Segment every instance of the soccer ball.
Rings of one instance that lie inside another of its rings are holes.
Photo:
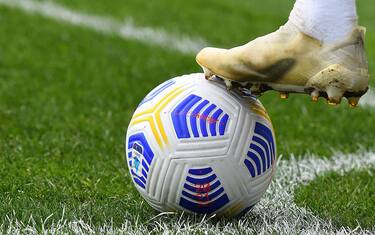
[[[158,211],[184,211],[200,214],[215,214],[219,216],[230,217],[242,214],[248,211],[257,203],[268,188],[275,170],[276,146],[274,133],[270,119],[265,109],[257,99],[247,92],[242,92],[238,89],[229,92],[221,80],[206,81],[203,74],[192,74],[171,79],[160,85],[147,95],[136,110],[127,130],[126,143],[126,154],[128,167],[135,186],[140,193],[149,204]]]

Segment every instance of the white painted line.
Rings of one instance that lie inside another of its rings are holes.
[[[329,160],[311,156],[298,161],[293,158],[288,161],[280,161],[278,167],[278,171],[267,195],[255,209],[255,212],[268,223],[263,225],[261,229],[258,228],[257,231],[268,233],[274,232],[277,234],[299,234],[297,233],[308,234],[370,234],[375,232],[375,227],[370,231],[359,228],[355,231],[348,228],[337,228],[329,221],[322,220],[308,210],[297,206],[294,202],[294,192],[297,186],[313,180],[318,176],[330,171],[334,171],[343,174],[349,170],[358,169],[366,169],[371,167],[375,167],[375,153],[369,151],[368,153],[354,154],[342,155],[344,154],[337,154]]]
[[[87,234],[103,233],[110,234],[146,234],[150,233],[171,234],[177,233],[182,234],[210,233],[215,234],[333,234],[375,234],[375,227],[371,230],[366,230],[359,227],[355,229],[343,228],[337,228],[330,221],[326,221],[316,216],[307,209],[298,207],[294,202],[294,191],[297,186],[308,182],[329,171],[334,171],[342,174],[353,169],[366,169],[375,166],[375,153],[370,152],[366,153],[344,155],[337,154],[329,160],[311,156],[299,161],[294,158],[287,161],[279,160],[277,171],[273,182],[264,197],[251,213],[242,218],[235,220],[212,222],[210,218],[189,218],[183,215],[175,215],[168,213],[163,213],[148,221],[139,221],[136,214],[130,214],[124,218],[122,225],[114,228],[110,221],[100,226],[93,226],[89,222],[78,219],[68,222],[62,214],[62,219],[54,222],[50,225],[43,226],[43,232],[37,229],[32,219],[30,224],[22,224],[15,218],[8,218],[10,226],[0,225],[0,233],[44,233],[59,234],[64,233]],[[134,223],[129,218],[138,221]]]
[[[0,0],[0,5],[16,8],[32,14],[38,14],[55,20],[89,28],[100,33],[112,35],[116,35],[124,39],[136,40],[144,43],[178,51],[184,54],[195,54],[209,43],[200,38],[192,38],[188,36],[180,36],[168,33],[163,30],[150,27],[135,26],[131,18],[122,22],[117,21],[110,17],[100,16],[79,12],[65,7],[49,1],[23,0]],[[370,89],[365,96],[362,97],[360,104],[363,107],[370,107],[375,108],[375,93],[373,89]]]
[[[370,88],[366,94],[362,97],[360,101],[360,105],[363,107],[368,107],[375,108],[375,92],[373,88]]]
[[[0,0],[0,5],[3,5],[19,9],[29,13],[41,15],[55,20],[89,28],[98,32],[105,34],[113,34],[125,39],[135,40],[152,45],[156,45],[165,48],[179,51],[184,54],[194,54],[204,47],[207,43],[202,39],[185,36],[180,36],[171,34],[161,29],[157,29],[148,27],[135,26],[131,19],[121,22],[109,17],[99,16],[78,12],[52,2],[48,2],[31,0]]]

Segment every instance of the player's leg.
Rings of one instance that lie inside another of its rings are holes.
[[[203,68],[207,78],[217,75],[225,80],[229,89],[233,83],[248,87],[256,94],[260,94],[270,89],[279,91],[284,99],[290,92],[307,93],[316,101],[320,96],[325,96],[330,104],[338,104],[343,96],[347,97],[351,106],[356,106],[360,98],[368,89],[368,75],[367,60],[364,49],[364,28],[357,26],[357,18],[355,0],[297,0],[287,23],[275,32],[256,39],[245,45],[231,49],[205,48],[197,56],[197,61]]]

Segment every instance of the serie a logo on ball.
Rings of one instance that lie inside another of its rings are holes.
[[[256,98],[237,91],[228,92],[220,81],[206,81],[203,74],[192,74],[172,79],[160,85],[147,95],[136,110],[127,130],[126,143],[127,164],[134,183],[140,193],[153,208],[160,211],[182,211],[201,214],[215,214],[228,217],[239,215],[251,209],[261,198],[267,189],[272,179],[276,164],[276,147],[274,134],[271,121],[266,111],[260,102]]]

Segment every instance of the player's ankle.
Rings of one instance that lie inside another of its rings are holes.
[[[350,35],[357,25],[357,18],[355,0],[297,0],[291,13],[289,19],[289,24],[293,25],[306,34],[320,41],[328,43],[333,43],[341,41]]]

